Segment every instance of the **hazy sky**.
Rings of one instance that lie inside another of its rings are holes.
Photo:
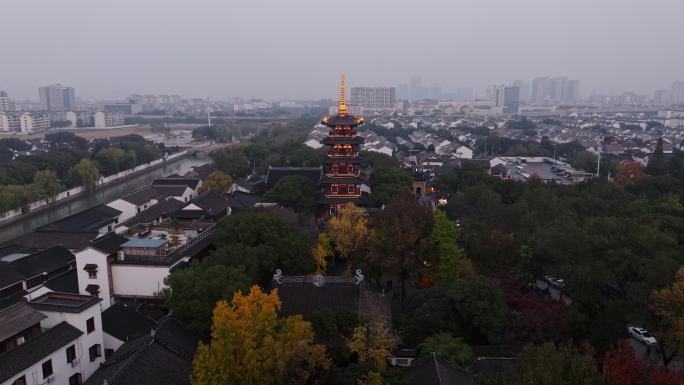
[[[88,98],[121,98],[133,93],[175,93],[187,97],[227,98],[233,96],[275,98],[305,98],[334,97],[338,74],[344,71],[351,85],[394,85],[407,82],[412,75],[421,75],[425,84],[441,83],[446,91],[469,85],[482,91],[487,85],[546,75],[564,75],[582,80],[582,94],[598,91],[611,92],[630,90],[645,93],[661,88],[669,88],[672,80],[684,80],[684,0],[347,0],[0,0],[0,89],[6,89],[15,99],[37,99],[38,86],[58,82],[75,87],[77,96]]]

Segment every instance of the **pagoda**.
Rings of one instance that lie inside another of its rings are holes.
[[[359,155],[359,147],[365,140],[356,134],[355,129],[364,122],[363,118],[348,114],[345,96],[345,79],[343,74],[340,79],[338,113],[334,116],[325,116],[321,123],[330,128],[329,135],[321,142],[329,148],[328,152],[322,161],[323,175],[321,181],[323,192],[321,203],[324,210],[331,214],[336,213],[342,204],[351,202],[359,206],[365,204],[361,192],[361,185],[363,181],[360,176],[360,169],[361,159]]]

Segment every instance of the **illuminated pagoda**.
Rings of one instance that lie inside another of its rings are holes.
[[[338,113],[334,116],[325,116],[321,123],[330,128],[329,135],[321,143],[329,147],[328,153],[322,161],[323,173],[321,183],[324,190],[321,201],[324,210],[331,214],[337,212],[341,205],[350,202],[360,206],[364,206],[364,200],[361,191],[362,180],[360,176],[360,169],[361,159],[359,155],[359,147],[365,140],[356,134],[355,128],[364,122],[363,118],[347,114],[347,106],[345,98],[345,79],[343,74],[340,79]]]

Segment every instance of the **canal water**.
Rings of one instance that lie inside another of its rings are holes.
[[[210,162],[210,160],[188,156],[143,174],[131,177],[116,184],[100,189],[93,195],[80,197],[57,206],[5,225],[0,223],[0,242],[4,242],[28,232],[36,228],[57,220],[103,203],[108,203],[134,191],[151,184],[154,179],[178,173],[182,175],[188,171],[194,166],[198,166]]]

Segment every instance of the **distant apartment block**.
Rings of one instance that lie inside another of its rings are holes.
[[[0,91],[0,112],[11,112],[16,110],[16,105],[14,100],[10,99],[7,92],[5,91]]]
[[[392,112],[396,99],[396,91],[394,87],[352,87],[351,90],[350,109],[352,114],[362,115],[376,113],[388,113]]]
[[[124,115],[120,113],[116,112],[105,112],[99,111],[94,114],[94,124],[95,128],[102,128],[120,126],[124,125],[125,123]]]
[[[30,134],[35,132],[48,130],[51,126],[50,123],[50,119],[48,115],[34,114],[28,112],[22,113],[19,118],[20,124],[20,132],[24,134]]]
[[[519,95],[520,91],[520,87],[516,86],[509,86],[501,85],[492,87],[492,107],[503,107],[503,113],[508,114],[517,114],[520,109],[520,99]]]
[[[39,93],[41,108],[45,110],[65,110],[74,108],[76,106],[75,93],[74,88],[70,87],[66,87],[60,84],[53,85],[45,86],[39,88]]]
[[[580,80],[570,80],[566,77],[558,77],[554,78],[544,77],[534,78],[532,85],[532,95],[531,100],[534,104],[539,105],[570,103],[574,102],[580,99]]]
[[[671,103],[684,103],[684,81],[677,81],[672,84],[670,95],[670,99]]]

